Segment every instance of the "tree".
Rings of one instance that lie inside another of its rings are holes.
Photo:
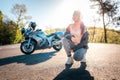
[[[0,24],[0,45],[9,44],[13,43],[14,39],[15,41],[16,29],[17,31],[16,27],[16,23],[12,22],[14,21],[10,21],[8,22],[2,22],[2,24]]]
[[[2,23],[3,19],[3,14],[1,10],[0,12],[0,25]]]
[[[16,23],[18,28],[22,27],[20,26],[23,25],[23,20],[25,24],[26,23],[27,23],[29,19],[30,21],[31,17],[29,16],[24,15],[27,13],[27,9],[25,5],[23,4],[15,4],[12,9],[13,10],[11,10],[14,15],[15,15],[16,19]]]
[[[8,17],[3,14],[1,10],[0,13],[0,45],[8,44],[15,43],[15,40],[17,39],[18,42],[21,42],[19,41],[23,38],[21,38],[22,34],[21,37],[19,34],[19,36],[21,39],[20,39],[16,38],[16,35],[17,32],[18,34],[18,29],[16,23],[8,18]],[[20,35],[20,31],[19,33]],[[17,43],[17,42],[16,41],[16,43]]]
[[[26,16],[27,10],[26,6],[23,4],[15,4],[11,10],[14,15],[16,19],[15,18],[16,22],[17,26],[16,24],[17,28],[15,35],[16,33],[15,38],[13,42],[14,43],[16,43],[21,42],[21,41],[23,38],[20,31],[20,28],[24,27],[29,21],[31,18],[31,16]]]
[[[116,14],[117,14],[118,10],[118,2],[116,2],[113,0],[91,0],[90,1],[95,3],[91,6],[97,7],[98,9],[97,13],[99,13],[102,17],[103,24],[104,30],[104,42],[107,43],[107,31],[106,27],[110,24],[110,21],[111,23],[113,19]]]

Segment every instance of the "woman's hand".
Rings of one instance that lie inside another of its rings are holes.
[[[76,38],[74,37],[72,37],[71,40],[75,45],[76,43]]]
[[[69,39],[73,36],[71,34],[69,34],[65,35],[65,37]]]

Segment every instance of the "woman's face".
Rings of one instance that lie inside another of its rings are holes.
[[[74,12],[73,15],[73,21],[76,22],[80,21],[80,12]]]

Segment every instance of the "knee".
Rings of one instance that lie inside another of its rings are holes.
[[[74,60],[79,61],[81,61],[83,59],[86,52],[85,50],[79,49],[80,50],[75,51],[73,56]]]
[[[83,56],[79,54],[74,54],[73,58],[74,58],[75,61],[81,61],[83,58]]]

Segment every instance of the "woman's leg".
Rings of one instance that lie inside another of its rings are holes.
[[[63,45],[63,46],[67,55],[68,58],[66,64],[73,64],[73,59],[71,55],[71,47],[75,46],[74,45],[71,41],[65,38],[64,37],[62,41]]]
[[[77,61],[86,62],[86,55],[87,49],[81,48],[82,49],[78,49],[78,50],[74,52],[74,54],[73,58]]]
[[[62,43],[66,53],[68,57],[71,57],[71,48],[75,46],[71,41],[66,38],[63,38]]]
[[[87,49],[82,48],[78,50],[74,53],[74,59],[77,61],[81,61],[80,70],[85,70],[87,65],[86,64],[86,55]]]

